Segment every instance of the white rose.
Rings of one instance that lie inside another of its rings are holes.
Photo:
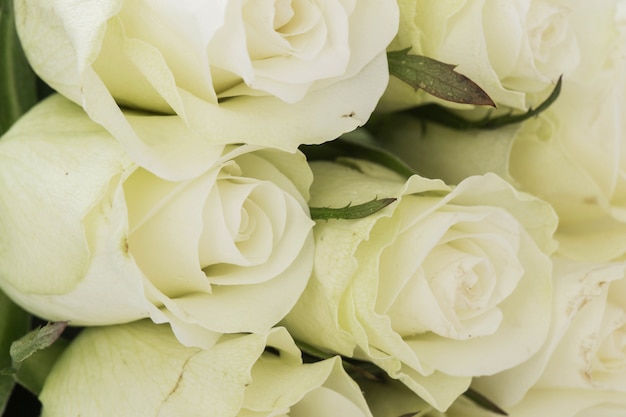
[[[0,288],[30,312],[51,320],[69,320],[74,324],[112,324],[149,316],[156,322],[170,322],[183,343],[207,345],[205,330],[220,333],[267,331],[289,311],[306,285],[313,263],[312,224],[306,202],[312,175],[303,155],[246,146],[229,148],[199,177],[182,181],[167,181],[135,165],[109,133],[91,121],[81,109],[59,95],[51,97],[22,118],[0,141]],[[184,125],[156,125],[161,134],[185,135]]]
[[[567,258],[600,262],[626,258],[626,202],[623,197],[626,190],[626,96],[626,3],[620,2],[617,15],[614,7],[603,8],[601,15],[613,13],[593,26],[605,28],[612,36],[592,36],[583,56],[589,65],[577,69],[577,73],[564,78],[561,94],[555,103],[537,117],[527,120],[522,124],[489,131],[477,130],[457,131],[434,125],[422,126],[419,122],[403,118],[399,121],[391,120],[380,126],[381,144],[404,158],[421,173],[428,177],[440,178],[454,184],[469,176],[495,171],[524,191],[529,192],[551,203],[560,217],[558,236],[560,253]]]
[[[495,375],[475,379],[473,385],[478,391],[505,408],[527,401],[528,390],[579,391],[591,390],[603,396],[602,392],[619,391],[626,392],[626,350],[622,339],[626,328],[626,303],[623,295],[626,290],[626,263],[593,264],[554,259],[554,301],[549,335],[541,349],[529,360],[514,368]]]
[[[528,195],[519,193],[496,175],[469,178],[453,189],[440,181],[413,176],[407,181],[383,167],[357,160],[349,160],[344,163],[311,162],[314,175],[310,205],[317,207],[339,207],[385,197],[395,197],[399,200],[379,212],[362,219],[318,221],[314,228],[316,255],[313,275],[302,297],[283,322],[296,337],[322,349],[370,360],[404,383],[439,410],[443,410],[468,387],[472,377],[493,374],[527,360],[544,342],[548,328],[551,304],[551,262],[546,254],[554,250],[552,235],[557,219],[549,205]]]
[[[584,259],[599,262],[626,258],[626,202],[623,197],[626,190],[626,118],[622,117],[626,109],[626,48],[622,47],[622,54],[606,59],[603,71],[579,83],[574,82],[564,85],[562,94],[554,105],[538,118],[526,122],[515,137],[508,160],[508,170],[521,188],[550,202],[556,209],[560,219],[558,238],[560,242],[560,250],[563,255],[573,259]],[[619,41],[626,46],[626,36]]]
[[[541,388],[581,388],[602,391],[620,391],[626,394],[626,346],[624,342],[626,331],[626,264],[620,263],[613,265],[609,265],[601,281],[596,284],[600,287],[593,296],[589,297],[572,319],[562,337],[556,345],[543,373],[534,386]]]
[[[372,417],[357,384],[344,372],[339,357],[311,364],[302,364],[301,354],[284,328],[277,328],[266,334],[225,336],[209,349],[190,348],[181,345],[166,327],[143,321],[131,324],[84,330],[59,359],[47,379],[40,397],[42,404],[42,417],[91,416],[182,416],[241,417],[254,415],[261,417],[284,416],[301,417],[313,415],[338,415],[348,417]]]
[[[457,66],[456,71],[465,75],[482,87],[497,104],[519,109],[526,109],[537,104],[536,93],[548,91],[561,74],[572,72],[580,62],[580,49],[584,47],[590,30],[594,30],[594,38],[603,34],[606,28],[589,22],[580,30],[578,26],[580,18],[594,19],[600,10],[606,10],[605,4],[613,0],[590,3],[583,1],[541,0],[514,0],[510,1],[488,0],[464,0],[448,1],[426,0],[398,1],[400,8],[400,24],[398,33],[388,50],[399,50],[412,47],[412,53],[423,55]],[[416,91],[393,76],[379,106],[381,110],[404,108],[433,101],[446,105],[450,104],[433,98],[422,91]]]
[[[301,143],[318,143],[332,139],[365,123],[387,84],[388,76],[385,49],[397,31],[398,7],[394,0],[243,1],[235,0],[181,2],[113,0],[93,1],[56,0],[44,2],[16,1],[15,8],[18,31],[28,59],[38,74],[55,89],[83,106],[89,115],[113,134],[140,165],[164,175],[176,170],[177,164],[169,159],[169,152],[162,148],[186,147],[191,155],[195,151],[181,138],[162,138],[156,143],[127,120],[116,104],[168,114],[177,114],[209,143],[249,143],[292,151]]]

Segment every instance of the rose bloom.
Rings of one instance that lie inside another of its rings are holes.
[[[556,102],[538,116],[521,124],[493,130],[474,130],[458,131],[430,124],[425,126],[415,120],[391,118],[377,128],[383,146],[401,156],[424,175],[433,178],[441,178],[450,183],[457,183],[470,176],[487,172],[496,172],[524,191],[531,193],[551,203],[559,215],[559,227],[557,235],[560,254],[568,258],[601,262],[626,258],[626,122],[626,25],[626,3],[621,2],[618,10],[607,7],[602,14],[613,13],[593,27],[602,27],[613,36],[592,38],[583,58],[588,64],[565,76],[561,93]]]
[[[559,77],[577,67],[581,60],[581,49],[587,48],[590,29],[594,31],[594,38],[602,37],[607,31],[606,27],[597,24],[598,17],[609,13],[607,5],[616,0],[603,0],[596,2],[552,0],[464,0],[456,1],[416,0],[399,2],[401,18],[398,34],[388,49],[395,50],[411,48],[411,53],[427,56],[457,66],[456,71],[465,75],[484,89],[497,105],[516,109],[525,110],[538,103],[537,93],[545,94]],[[384,111],[410,107],[428,102],[435,102],[448,106],[460,107],[432,97],[421,90],[416,91],[393,76],[379,106]]]
[[[339,415],[349,417],[372,417],[357,384],[344,372],[339,357],[311,364],[302,364],[300,352],[284,328],[277,328],[268,333],[260,334],[225,336],[209,349],[192,348],[181,345],[167,328],[145,321],[130,324],[84,330],[55,364],[41,392],[42,417],[93,416],[199,416],[232,417],[257,416],[261,417],[284,416]]]
[[[549,205],[529,195],[516,192],[508,183],[494,175],[472,177],[453,188],[438,180],[429,180],[416,175],[406,179],[378,165],[364,161],[347,159],[340,162],[311,162],[315,180],[311,190],[310,207],[343,207],[385,197],[398,198],[391,205],[367,217],[354,220],[318,220],[314,229],[316,250],[313,274],[300,300],[282,323],[299,339],[325,350],[370,361],[382,368],[393,378],[400,380],[435,408],[445,410],[455,398],[467,389],[472,377],[492,374],[517,365],[528,359],[544,342],[549,326],[551,302],[551,263],[547,254],[556,249],[552,236],[558,220]]]
[[[614,35],[596,48],[602,52],[599,58],[591,54],[586,59],[595,59],[596,68],[582,79],[573,76],[570,83],[564,85],[562,95],[543,117],[525,122],[512,143],[508,164],[509,171],[522,188],[550,202],[556,209],[560,219],[559,236],[561,252],[571,259],[585,259],[599,262],[626,258],[626,132],[626,120],[623,116],[626,111],[626,3],[620,2],[618,12],[607,24]],[[537,166],[542,166],[542,174],[538,174]]]
[[[195,147],[179,137],[154,139],[134,127],[117,105],[166,114],[177,114],[207,142],[216,144],[249,143],[292,151],[301,143],[318,143],[332,139],[365,123],[387,85],[388,75],[385,49],[397,31],[398,7],[395,0],[242,1],[236,0],[173,1],[103,0],[33,2],[22,0],[14,2],[18,32],[27,57],[38,75],[58,91],[83,106],[91,118],[111,132],[140,165],[165,176],[178,168],[168,150],[182,147],[192,156]]]
[[[626,410],[626,348],[624,344],[626,329],[626,263],[585,263],[556,259],[554,263],[555,297],[550,332],[543,347],[527,362],[505,372],[475,380],[474,385],[479,391],[509,411],[511,416],[549,415],[558,417],[583,416],[622,416]]]
[[[306,201],[312,176],[303,154],[247,146],[227,147],[200,176],[184,181],[167,181],[137,166],[107,131],[89,119],[82,109],[57,94],[41,103],[14,125],[0,143],[0,278],[0,288],[25,309],[49,320],[68,320],[77,325],[107,324],[125,322],[149,316],[156,322],[170,322],[179,338],[186,344],[207,345],[220,333],[267,331],[289,311],[306,285],[313,263],[312,225]],[[163,134],[185,135],[184,125],[156,124]]]

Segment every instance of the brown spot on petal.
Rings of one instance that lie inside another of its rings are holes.
[[[129,251],[129,246],[127,237],[122,238],[121,247],[123,254],[128,255]]]
[[[583,378],[592,386],[596,385],[596,384],[593,378],[593,368],[592,363],[595,352],[594,348],[597,338],[597,334],[594,332],[581,340],[581,344],[579,349],[579,353],[583,360],[584,367],[581,371]]]
[[[580,293],[576,297],[572,297],[568,303],[565,311],[568,318],[570,318],[579,311],[589,302],[600,294],[603,287],[607,285],[607,281],[599,281],[598,283],[586,285],[581,288]],[[583,279],[587,278],[586,274]]]
[[[350,113],[342,115],[343,118],[352,118],[357,115],[356,114],[355,112],[350,112]]]
[[[583,203],[591,205],[598,205],[598,201],[596,197],[597,196],[591,196],[583,199]]]

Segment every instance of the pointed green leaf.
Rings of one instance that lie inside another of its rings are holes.
[[[406,113],[423,120],[442,125],[455,130],[484,129],[488,130],[498,128],[512,124],[519,123],[538,115],[552,105],[560,95],[562,84],[562,77],[560,77],[551,93],[540,105],[521,114],[507,114],[492,118],[488,116],[486,118],[477,120],[468,120],[446,108],[436,104],[430,104],[414,108],[406,111]]]
[[[454,71],[455,65],[445,63],[424,56],[408,54],[411,47],[403,50],[388,52],[387,55],[390,75],[395,76],[412,87],[416,90],[421,89],[434,96],[452,102],[465,104],[484,105],[495,107],[495,103],[483,89],[467,77]]]
[[[352,206],[351,204],[341,208],[325,208],[311,207],[310,211],[312,219],[317,220],[340,219],[358,219],[363,218],[375,213],[394,202],[397,198],[384,198],[382,199],[375,199],[365,203]]]
[[[10,368],[12,364],[11,358],[9,353],[11,343],[28,331],[30,316],[24,311],[12,302],[4,293],[0,292],[0,370]],[[14,378],[10,375],[6,375],[0,374],[0,416],[5,408],[12,391],[15,384]]]
[[[36,88],[36,78],[25,57],[20,44],[15,27],[11,0],[0,0],[0,136],[4,133],[20,116],[36,103],[37,99]]]

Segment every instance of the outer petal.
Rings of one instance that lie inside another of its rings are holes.
[[[50,417],[75,415],[88,416],[118,415],[149,416],[171,416],[175,415],[204,416],[207,410],[211,410],[210,414],[218,417],[235,416],[242,403],[245,386],[251,382],[250,370],[264,349],[267,335],[252,335],[226,340],[219,343],[209,350],[185,347],[174,338],[167,326],[160,326],[144,321],[122,326],[88,329],[76,339],[57,363],[48,378],[40,397],[43,406],[42,415]]]
[[[284,410],[292,415],[339,415],[349,417],[365,417],[371,414],[358,386],[343,369],[341,359],[336,357],[323,361],[301,366],[299,352],[296,361],[289,363],[284,351],[279,358],[267,354],[257,362],[252,371],[253,383],[247,388],[244,400],[244,408],[261,414]]]
[[[40,397],[43,407],[42,417],[77,415],[88,417],[105,415],[162,416],[206,416],[229,417],[242,416],[314,415],[339,413],[347,417],[372,417],[359,388],[342,369],[339,358],[303,365],[298,348],[284,328],[276,328],[265,334],[224,336],[209,349],[189,348],[179,344],[168,328],[144,321],[121,326],[86,329],[72,344],[57,363],[48,378]],[[280,356],[264,351],[267,345],[280,352]]]
[[[124,200],[119,187],[125,173],[134,169],[121,147],[96,124],[85,118],[81,109],[59,96],[52,96],[25,116],[0,142],[0,172],[2,213],[0,217],[2,257],[11,262],[0,262],[0,284],[5,292],[28,310],[50,319],[70,320],[75,324],[127,321],[148,316],[141,281],[141,274],[127,251],[126,238],[128,231]]]

